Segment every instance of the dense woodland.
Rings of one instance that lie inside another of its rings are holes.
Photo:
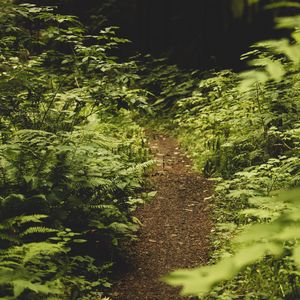
[[[22,1],[0,0],[0,295],[0,299],[40,300],[49,299],[112,300],[113,279],[122,261],[126,260],[125,246],[137,240],[143,223],[133,214],[137,208],[152,201],[156,193],[149,182],[148,175],[156,164],[147,144],[147,132],[151,128],[175,137],[192,159],[195,169],[214,182],[214,194],[209,198],[214,222],[214,230],[209,238],[212,244],[209,264],[195,269],[176,270],[161,279],[169,284],[182,287],[182,294],[202,299],[300,299],[300,135],[300,3],[287,1],[230,0],[206,1],[137,1],[109,0],[97,1],[57,0]]]

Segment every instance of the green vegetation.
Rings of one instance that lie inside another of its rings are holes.
[[[149,56],[125,60],[117,57],[118,51],[128,40],[117,37],[115,27],[102,28],[98,34],[90,34],[97,26],[88,29],[74,16],[59,14],[56,8],[31,4],[18,4],[10,0],[0,0],[0,266],[0,299],[32,300],[37,299],[105,299],[104,294],[111,286],[110,278],[113,264],[122,256],[122,244],[135,240],[140,221],[132,215],[133,211],[153,195],[145,185],[145,173],[152,164],[141,124],[151,122],[176,136],[192,157],[196,168],[215,181],[215,194],[211,200],[216,224],[213,236],[213,251],[210,265],[190,270],[179,270],[165,276],[165,280],[172,285],[183,286],[183,294],[213,299],[300,299],[300,293],[300,93],[300,16],[281,17],[276,20],[277,27],[289,33],[287,38],[256,43],[241,59],[248,61],[249,69],[239,75],[231,70],[186,72],[162,59],[154,59]],[[297,9],[300,3],[278,1],[268,8],[287,7]],[[245,8],[233,4],[235,13],[239,18]],[[259,2],[251,0],[248,6]]]
[[[236,74],[230,71],[222,71],[203,76],[199,83],[187,97],[179,97],[172,109],[173,126],[179,139],[194,159],[197,168],[215,179],[216,183],[214,200],[215,216],[217,222],[214,240],[215,251],[210,265],[192,270],[178,270],[166,277],[166,281],[174,285],[183,286],[184,295],[207,295],[208,299],[299,299],[299,235],[300,229],[299,190],[283,192],[300,186],[300,169],[299,150],[300,134],[299,67],[300,48],[299,39],[299,16],[277,18],[277,28],[288,28],[291,32],[291,37],[287,39],[265,41],[253,45],[252,50],[241,58],[248,59],[251,69],[240,74]]]
[[[41,7],[31,4],[14,4],[8,0],[1,0],[0,25],[0,85],[1,89],[0,136],[0,220],[0,299],[101,299],[100,291],[110,286],[107,276],[118,253],[118,246],[121,241],[134,239],[139,222],[130,216],[137,204],[143,202],[142,188],[144,171],[151,165],[145,144],[143,131],[131,118],[128,108],[143,109],[145,94],[132,85],[137,77],[134,61],[121,63],[109,52],[127,40],[115,37],[114,28],[103,29],[97,36],[88,35],[84,27],[75,17],[57,14],[52,7]]]

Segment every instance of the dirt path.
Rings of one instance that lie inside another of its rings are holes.
[[[152,134],[149,143],[152,151],[159,164],[150,176],[157,194],[154,200],[140,208],[136,214],[143,224],[138,241],[130,249],[133,254],[131,270],[121,276],[121,280],[116,283],[112,296],[112,300],[179,300],[183,298],[178,295],[178,290],[168,286],[160,281],[160,277],[177,268],[198,266],[207,262],[210,247],[209,238],[212,227],[212,222],[210,217],[209,206],[205,198],[211,195],[212,184],[197,173],[191,170],[191,161],[179,149],[175,140],[160,134]]]

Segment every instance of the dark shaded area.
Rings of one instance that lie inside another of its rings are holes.
[[[189,0],[185,1],[171,0],[140,0],[135,12],[134,19],[128,22],[124,18],[119,21],[122,29],[122,33],[129,36],[134,42],[139,51],[149,52],[155,55],[167,55],[173,62],[185,67],[199,67],[208,68],[216,66],[223,67],[239,67],[240,63],[239,58],[252,42],[270,36],[273,26],[272,17],[271,13],[260,10],[254,12],[249,8],[245,7],[243,15],[238,18],[235,17],[232,10],[231,1],[217,0]]]
[[[64,12],[77,15],[95,31],[108,25],[116,25],[120,27],[120,35],[133,41],[131,46],[123,50],[129,56],[136,52],[149,53],[157,57],[166,56],[170,58],[171,62],[187,68],[209,68],[217,66],[221,68],[227,67],[238,69],[243,68],[239,58],[242,53],[246,52],[251,43],[274,36],[273,23],[273,12],[262,9],[269,0],[262,0],[259,5],[249,6],[247,0],[125,0],[52,0],[50,4],[58,4]],[[49,3],[49,0],[40,0],[39,3]]]
[[[216,66],[221,67],[229,67],[237,69],[242,67],[239,59],[240,55],[246,51],[251,43],[258,40],[271,37],[274,33],[273,28],[273,16],[271,12],[261,9],[266,1],[262,1],[259,7],[249,7],[244,0],[239,0],[237,9],[241,10],[239,17],[232,7],[237,7],[233,0],[126,0],[110,0],[102,1],[92,0],[88,1],[75,0],[68,3],[65,8],[80,15],[85,22],[92,23],[95,28],[104,21],[98,15],[105,14],[108,20],[108,24],[120,26],[120,34],[132,40],[133,44],[130,49],[152,54],[156,56],[168,56],[172,62],[184,67],[195,67],[208,68]]]

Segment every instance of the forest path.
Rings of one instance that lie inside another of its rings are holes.
[[[152,133],[149,137],[149,146],[155,158],[158,162],[151,175],[151,181],[157,193],[153,201],[139,208],[135,215],[140,219],[143,225],[140,231],[139,239],[129,248],[132,255],[132,266],[127,272],[120,274],[121,279],[115,283],[112,295],[112,300],[177,300],[184,299],[178,295],[178,290],[161,282],[160,278],[175,269],[199,266],[207,263],[210,246],[209,239],[212,227],[209,205],[205,198],[212,194],[212,183],[207,180],[200,174],[192,170],[190,160],[179,148],[175,140],[162,134]]]

